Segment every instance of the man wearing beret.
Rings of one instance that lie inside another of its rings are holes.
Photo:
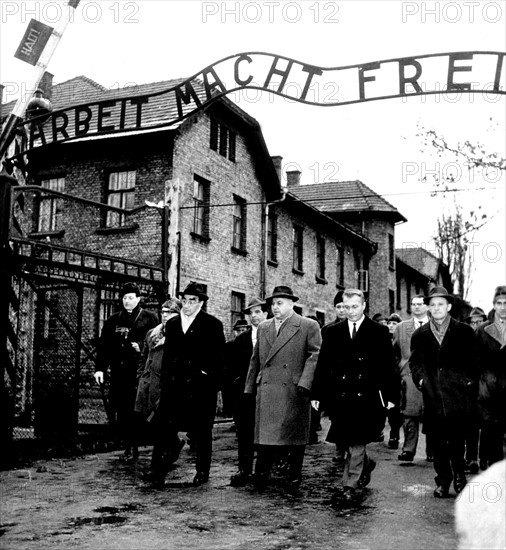
[[[444,287],[435,286],[424,300],[429,307],[430,321],[416,330],[412,335],[409,365],[415,386],[422,392],[424,407],[424,419],[426,426],[432,437],[436,488],[433,495],[437,498],[445,498],[449,496],[449,491],[452,481],[456,493],[460,493],[466,484],[464,451],[466,429],[476,418],[478,371],[477,343],[473,329],[468,325],[451,318],[450,313],[454,300]]]
[[[314,320],[302,317],[293,311],[294,303],[299,299],[288,286],[277,286],[267,301],[271,306],[273,318],[262,323],[258,327],[257,340],[250,363],[245,386],[245,394],[256,394],[255,425],[255,443],[258,447],[257,461],[255,467],[255,481],[259,487],[266,486],[276,456],[281,452],[287,454],[289,462],[288,483],[290,487],[297,488],[302,480],[302,469],[305,447],[308,442],[310,425],[310,393],[319,352],[321,340],[319,324]]]
[[[157,315],[140,307],[141,294],[138,286],[133,283],[127,283],[121,288],[122,306],[121,311],[112,315],[105,321],[101,334],[98,348],[95,379],[98,384],[104,384],[104,374],[110,370],[110,383],[109,402],[112,413],[115,417],[119,434],[125,446],[124,459],[136,458],[138,454],[136,443],[137,421],[134,409],[137,391],[137,370],[142,346],[148,332],[158,324]]]
[[[166,434],[167,441],[165,457],[177,456],[181,442],[178,435],[179,431],[190,431],[196,454],[196,473],[193,479],[193,485],[198,486],[208,481],[211,463],[212,449],[212,433],[217,403],[217,393],[222,380],[225,340],[222,323],[215,317],[201,310],[208,299],[204,286],[199,283],[191,282],[181,293],[182,309],[180,315],[167,320],[165,331],[165,342],[162,362],[160,404],[154,419],[155,426]],[[170,467],[170,460],[152,466],[152,480],[155,485],[163,485],[167,473]]]

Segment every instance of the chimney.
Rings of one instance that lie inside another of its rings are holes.
[[[301,171],[299,170],[291,170],[293,171],[288,171],[286,172],[287,178],[287,183],[288,187],[292,187],[299,186],[300,184]]]
[[[271,156],[271,159],[278,177],[280,183],[282,186],[282,161],[283,157],[279,156]]]
[[[52,73],[45,71],[41,79],[38,87],[44,92],[44,97],[47,99],[51,99],[52,94],[53,80],[54,75]]]

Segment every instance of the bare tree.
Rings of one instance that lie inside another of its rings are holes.
[[[453,292],[460,295],[465,300],[468,296],[472,275],[472,261],[474,237],[477,231],[492,219],[496,215],[484,212],[483,205],[479,204],[478,193],[473,193],[473,207],[466,211],[456,197],[455,184],[462,180],[463,171],[467,171],[469,191],[479,191],[476,185],[498,180],[500,175],[506,170],[506,159],[498,153],[487,151],[483,145],[466,141],[453,146],[448,144],[445,138],[432,129],[426,129],[419,125],[418,135],[424,144],[422,151],[430,150],[443,160],[453,159],[453,170],[436,170],[430,174],[433,189],[432,196],[451,196],[452,200],[451,207],[448,212],[444,212],[439,216],[434,240],[437,252],[442,261],[448,265],[453,286]],[[422,175],[422,182],[428,182],[427,175]]]

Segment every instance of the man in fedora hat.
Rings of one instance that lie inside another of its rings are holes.
[[[430,321],[416,330],[412,336],[409,365],[414,383],[423,394],[424,412],[424,420],[432,437],[436,488],[433,495],[437,498],[445,498],[449,496],[449,491],[452,481],[456,493],[460,493],[466,484],[464,452],[466,427],[476,418],[478,371],[477,343],[473,329],[468,325],[451,318],[450,313],[454,300],[444,287],[435,286],[424,300],[429,307]]]
[[[233,383],[235,399],[236,422],[238,442],[238,471],[232,475],[230,482],[232,486],[243,486],[250,481],[253,467],[254,451],[253,443],[254,435],[255,404],[251,395],[244,393],[246,378],[254,346],[257,340],[258,327],[267,317],[268,308],[266,302],[258,297],[254,297],[243,311],[249,318],[251,325],[251,330],[238,336],[231,344],[229,360],[235,373],[235,378]]]
[[[134,409],[137,391],[137,376],[138,362],[141,355],[141,348],[148,332],[159,323],[156,314],[140,307],[141,293],[139,287],[134,283],[125,283],[121,290],[121,299],[122,307],[120,311],[111,315],[104,323],[101,333],[98,347],[96,369],[94,376],[97,384],[103,384],[105,373],[110,375],[109,405],[115,422],[119,437],[125,447],[124,455],[120,458],[127,460],[138,457],[137,439],[138,423]]]
[[[423,402],[421,393],[414,384],[409,366],[409,358],[411,354],[411,339],[414,331],[429,322],[428,311],[428,306],[425,302],[425,297],[422,293],[412,296],[411,305],[412,318],[401,322],[395,327],[393,335],[393,344],[397,367],[401,383],[401,403],[400,410],[402,417],[402,424],[404,435],[404,440],[402,451],[397,458],[401,461],[413,462],[416,452],[419,438],[420,424],[423,414]],[[426,458],[432,462],[432,452],[429,434],[424,426],[423,430],[426,436]]]
[[[478,307],[473,307],[470,312],[469,316],[465,318],[465,322],[471,326],[475,330],[483,323],[487,320],[487,316],[482,308]]]
[[[161,371],[160,402],[155,421],[159,429],[165,432],[167,439],[167,458],[177,453],[180,442],[177,431],[189,431],[196,451],[196,473],[193,479],[193,485],[198,486],[208,481],[211,463],[212,449],[212,434],[217,402],[217,393],[221,382],[225,341],[222,323],[215,317],[201,310],[208,299],[204,286],[199,283],[191,282],[184,290],[180,292],[182,307],[180,315],[168,320],[165,329],[165,340]],[[157,464],[153,471],[153,482],[158,485],[163,485],[170,463]]]
[[[225,357],[224,364],[223,383],[221,388],[222,410],[225,417],[233,416],[236,425],[236,414],[239,395],[243,394],[243,388],[237,389],[236,382],[238,374],[236,365],[233,356],[234,343],[239,335],[250,331],[251,327],[245,319],[238,319],[234,324],[232,328],[232,337],[225,345]]]
[[[267,483],[274,460],[280,450],[288,455],[289,465],[288,482],[291,487],[296,487],[301,483],[302,467],[305,447],[308,442],[310,425],[310,393],[321,341],[319,324],[315,321],[301,316],[294,312],[294,303],[299,299],[288,286],[276,286],[272,294],[267,300],[271,307],[273,318],[262,323],[258,326],[257,340],[250,363],[245,386],[245,394],[256,394],[255,425],[255,436],[254,441],[258,446],[257,462],[255,468],[255,480],[260,487]]]

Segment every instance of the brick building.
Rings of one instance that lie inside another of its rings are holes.
[[[288,188],[281,187],[281,156],[270,156],[258,122],[226,98],[219,99],[198,112],[171,124],[179,106],[164,102],[163,91],[181,81],[168,81],[110,90],[83,76],[53,86],[46,80],[46,90],[55,110],[71,108],[75,120],[62,113],[37,129],[40,141],[45,127],[64,136],[73,128],[76,132],[88,124],[92,104],[100,116],[94,124],[103,131],[32,148],[23,158],[27,170],[26,185],[14,195],[10,242],[14,253],[10,314],[8,384],[13,395],[16,421],[19,426],[39,425],[39,435],[50,429],[71,432],[79,425],[104,422],[103,408],[92,376],[97,340],[103,321],[117,306],[119,289],[127,279],[140,283],[147,306],[156,309],[167,294],[174,295],[192,280],[205,284],[209,295],[208,311],[222,320],[227,334],[252,296],[267,296],[277,284],[288,284],[300,298],[296,305],[302,315],[315,315],[322,324],[334,319],[333,299],[337,290],[352,286],[362,288],[368,297],[370,312],[386,311],[396,297],[395,224],[406,219],[391,205],[359,181],[299,186],[300,173],[288,172]],[[110,133],[106,129],[139,116],[142,107],[143,126],[135,131]],[[48,408],[47,404],[66,398],[66,413]],[[204,98],[203,85],[195,81],[193,90]],[[2,105],[2,121],[14,105]]]
[[[396,263],[397,287],[395,307],[395,311],[400,314],[403,318],[408,318],[411,314],[410,306],[412,296],[416,294],[428,294],[429,290],[435,286],[444,286],[449,292],[453,291],[448,266],[435,256],[424,248],[418,247],[407,247],[395,249]]]
[[[176,112],[176,105],[163,105],[158,98],[151,99],[142,106],[143,131],[87,136],[32,149],[28,156],[28,184],[49,192],[26,194],[21,226],[24,239],[55,247],[69,248],[152,265],[167,272],[167,292],[173,295],[192,279],[206,285],[210,298],[208,309],[222,320],[229,331],[246,303],[255,295],[265,296],[278,284],[289,284],[301,298],[297,305],[303,315],[315,315],[324,323],[334,318],[332,304],[336,289],[356,285],[356,266],[366,266],[379,248],[372,238],[318,210],[281,186],[281,158],[270,156],[257,121],[226,98],[222,98],[191,117],[168,126],[163,124]],[[55,110],[75,107],[75,111],[86,112],[85,102],[107,101],[107,109],[121,98],[139,104],[146,93],[169,88],[179,81],[167,81],[109,91],[86,77],[77,77],[66,82],[46,88]],[[111,309],[98,304],[97,332]],[[114,288],[101,297],[110,303],[114,296]],[[80,199],[77,204],[70,204],[68,196]],[[203,95],[202,85],[195,83],[195,90]],[[146,208],[146,203],[158,204],[161,208]],[[169,219],[163,217],[164,207],[170,210]],[[107,119],[108,124],[115,124],[112,113]],[[9,105],[4,105],[3,114],[9,111]]]
[[[353,285],[365,291],[368,297],[370,314],[380,312],[385,313],[395,311],[396,284],[395,227],[398,223],[407,222],[406,218],[391,204],[360,181],[329,182],[306,185],[300,185],[300,172],[294,171],[288,181],[289,191],[302,200],[310,204],[333,219],[345,225],[376,244],[377,249],[374,253],[362,255],[354,254],[347,260],[353,267]],[[351,284],[346,280],[346,285]]]

